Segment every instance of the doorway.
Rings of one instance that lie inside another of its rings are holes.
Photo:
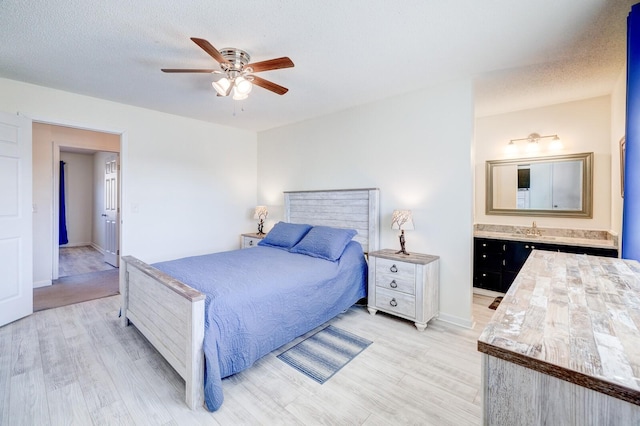
[[[58,215],[59,240],[58,269],[58,278],[115,269],[119,266],[118,258],[119,252],[117,218],[119,214],[118,179],[118,153],[66,147],[60,146],[60,174],[59,185],[53,189],[53,199],[59,199]]]
[[[105,230],[105,203],[107,195],[105,188],[105,160],[112,156],[120,157],[121,134],[89,130],[46,123],[33,122],[34,252],[34,310],[41,306],[46,308],[84,301],[118,292],[118,268],[104,262],[106,241]],[[60,178],[61,162],[64,172],[65,215],[69,226],[66,244],[60,246]],[[120,205],[120,184],[116,181],[114,188],[115,204]],[[115,254],[119,255],[119,229],[115,229]],[[111,289],[106,295],[103,290],[105,286]],[[62,294],[63,298],[57,297],[56,293]]]

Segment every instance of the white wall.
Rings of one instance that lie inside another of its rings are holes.
[[[92,244],[93,210],[94,186],[93,173],[93,154],[86,154],[67,152],[60,152],[60,160],[65,162],[65,181],[66,221],[68,241],[67,247],[88,245]]]
[[[471,325],[471,262],[473,189],[472,178],[473,100],[471,82],[459,81],[447,85],[393,98],[292,125],[258,133],[258,203],[268,205],[270,213],[266,229],[282,218],[282,190],[301,190],[378,187],[380,191],[381,223],[381,248],[395,248],[399,246],[397,232],[390,229],[392,210],[397,209],[413,209],[415,230],[407,232],[407,250],[440,255],[440,318],[466,326]]]
[[[152,262],[194,254],[239,248],[239,234],[253,229],[255,224],[248,211],[256,205],[256,136],[254,132],[240,130],[186,118],[0,78],[0,111],[11,113],[19,112],[37,121],[55,123],[123,134],[123,143],[121,155],[122,179],[122,228],[121,253],[135,255],[145,261]]]
[[[538,226],[582,229],[611,230],[611,193],[612,189],[611,172],[611,96],[605,96],[573,102],[485,117],[476,118],[475,135],[476,161],[475,166],[475,223],[531,226],[532,220],[536,221]],[[575,153],[594,152],[594,186],[593,219],[588,219],[489,215],[485,215],[485,162],[489,160]],[[525,150],[526,141],[519,141],[517,153],[508,153],[507,144],[511,139],[524,138],[534,132],[544,135],[558,134],[562,141],[564,149],[557,151],[548,150],[549,139],[542,139],[539,144],[541,149],[536,153],[530,153]]]

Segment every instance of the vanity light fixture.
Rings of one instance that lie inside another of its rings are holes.
[[[395,254],[400,254],[409,255],[405,248],[405,241],[404,230],[415,230],[411,210],[394,210],[392,216],[392,222],[391,227],[392,229],[401,230],[399,238],[401,249]]]
[[[263,233],[264,220],[268,215],[268,210],[266,206],[258,206],[255,208],[254,219],[259,219],[258,226],[258,234],[263,236],[264,232]]]
[[[532,133],[527,136],[528,137],[522,138],[511,139],[508,144],[508,148],[513,148],[514,142],[526,140],[528,142],[527,147],[527,151],[538,151],[539,147],[538,143],[540,139],[552,138],[550,149],[555,150],[563,149],[562,142],[557,134],[551,135],[541,135],[537,133]]]

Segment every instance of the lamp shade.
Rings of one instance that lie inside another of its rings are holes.
[[[258,206],[255,208],[254,219],[265,219],[268,215],[268,210],[266,206]]]
[[[412,215],[412,210],[394,210],[392,215],[392,219],[391,228],[398,230],[415,230]]]
[[[229,92],[229,89],[231,85],[231,82],[225,77],[223,77],[216,81],[213,81],[212,84],[213,87],[220,96],[227,96]]]

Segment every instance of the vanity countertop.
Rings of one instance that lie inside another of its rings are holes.
[[[478,350],[486,354],[640,406],[640,263],[636,261],[583,255],[534,250],[478,340]]]
[[[554,228],[505,225],[489,224],[474,224],[474,237],[515,241],[544,243],[610,249],[618,249],[618,239],[616,234],[608,231],[561,228]],[[539,235],[527,235],[530,231],[535,230]]]
[[[568,245],[575,246],[618,249],[613,239],[580,238],[564,236],[544,235],[544,230],[542,236],[528,236],[524,234],[516,233],[495,232],[485,231],[474,231],[474,237],[515,241],[532,242]]]

